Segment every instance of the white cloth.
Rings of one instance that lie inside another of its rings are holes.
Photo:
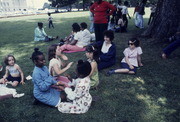
[[[46,40],[45,39],[45,38],[47,35],[44,30],[44,28],[40,29],[39,28],[38,26],[37,29],[36,27],[34,32],[35,34],[34,41]]]
[[[48,21],[52,21],[54,19],[50,16],[49,15]]]
[[[74,40],[77,40],[76,46],[83,48],[85,45],[86,47],[86,43],[83,39],[83,35],[82,31],[80,31],[74,34]]]
[[[124,23],[122,18],[121,17],[118,21],[118,25],[120,26],[124,26],[126,24]]]
[[[103,45],[101,49],[102,54],[103,53],[107,53],[109,50],[109,49],[112,45],[113,44],[108,44],[108,46],[104,40]]]
[[[57,64],[59,69],[60,67],[61,69],[61,64],[62,64],[61,60],[58,58],[52,58],[49,63],[49,73],[53,76],[57,76],[57,75],[53,69],[52,69],[55,64]]]
[[[82,32],[83,39],[84,45],[85,46],[89,45],[91,40],[91,34],[88,29],[84,29]]]
[[[133,49],[133,50],[129,48],[126,48],[123,53],[124,53],[125,56],[122,60],[121,62],[128,63],[125,61],[125,57],[126,57],[128,57],[130,64],[136,67],[138,67],[138,65],[137,56],[142,54],[143,53],[141,47],[137,47]]]
[[[122,11],[121,9],[122,14],[128,14],[128,10],[126,6],[122,6]]]
[[[0,84],[0,96],[9,95],[7,94],[12,94],[14,98],[18,98],[24,96],[24,93],[20,94],[17,94],[16,89],[11,88],[7,88],[6,85],[2,84]]]

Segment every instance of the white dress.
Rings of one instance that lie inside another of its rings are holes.
[[[89,92],[90,86],[90,81],[89,77],[84,77],[86,78],[79,78],[73,81],[75,88],[75,89],[73,92],[71,88],[67,88],[66,86],[65,90],[68,99],[72,101],[68,102],[61,102],[58,106],[58,110],[63,113],[68,113],[79,114],[84,113],[88,111],[90,107],[92,99],[92,97]]]

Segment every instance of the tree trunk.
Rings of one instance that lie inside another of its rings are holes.
[[[180,8],[179,10],[180,4],[180,0],[159,0],[157,4],[157,6],[155,14],[153,19],[149,27],[143,32],[142,36],[151,37],[159,39],[164,39],[162,38],[168,37],[175,33],[179,27],[180,30]]]

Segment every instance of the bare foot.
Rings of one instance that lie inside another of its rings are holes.
[[[162,53],[162,57],[163,59],[167,59],[167,55],[164,53]]]

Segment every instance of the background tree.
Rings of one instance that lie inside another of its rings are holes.
[[[71,12],[71,5],[75,3],[77,0],[49,0],[52,4],[51,3],[52,7],[56,7],[58,11],[59,6],[60,7],[69,6]]]
[[[157,4],[157,7],[154,18],[152,21],[152,22],[148,28],[142,35],[145,36],[161,39],[161,40],[166,37],[168,37],[175,33],[177,30],[177,28],[180,28],[180,10],[179,8],[180,4],[180,0],[159,0]]]

